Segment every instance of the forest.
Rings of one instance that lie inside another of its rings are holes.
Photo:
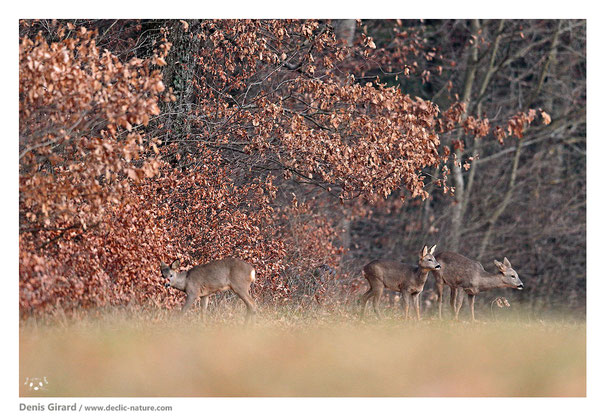
[[[19,20],[19,402],[37,408],[21,397],[79,397],[80,404],[100,406],[99,397],[152,397],[139,403],[171,407],[170,397],[283,397],[586,396],[586,169],[586,20],[513,19],[304,19],[225,20],[217,19],[33,19]],[[490,408],[492,415],[511,414],[510,406]],[[448,294],[451,283],[457,292],[451,313]],[[453,407],[465,412],[486,412],[486,408]]]
[[[159,263],[179,259],[185,268],[227,257],[237,257],[254,265],[258,275],[251,292],[258,304],[329,308],[353,304],[367,288],[361,269],[373,259],[390,259],[414,264],[423,245],[461,253],[494,271],[493,260],[508,258],[524,283],[524,291],[498,290],[477,301],[486,308],[499,294],[535,315],[553,309],[584,315],[586,279],[586,24],[585,20],[140,20],[20,20],[19,25],[19,304],[21,317],[37,317],[110,307],[173,308],[182,305],[184,294],[164,288]],[[434,281],[430,277],[424,293],[429,294]]]

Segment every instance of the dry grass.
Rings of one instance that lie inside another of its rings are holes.
[[[398,396],[586,396],[586,330],[584,321],[556,318],[541,321],[513,319],[474,324],[426,319],[421,322],[403,322],[397,313],[392,313],[382,322],[371,318],[361,323],[351,311],[344,308],[333,311],[318,309],[297,310],[286,308],[262,309],[254,326],[243,327],[243,309],[228,305],[215,309],[205,324],[195,312],[183,318],[158,310],[128,312],[115,310],[73,319],[62,318],[43,323],[33,320],[22,321],[20,332],[20,380],[30,377],[47,377],[48,383],[45,390],[34,393],[21,386],[21,396]]]

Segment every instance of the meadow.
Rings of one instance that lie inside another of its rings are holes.
[[[329,396],[427,397],[437,396],[586,396],[587,196],[586,112],[587,22],[581,19],[23,19],[19,21],[19,383],[21,396],[78,397]],[[442,275],[453,274],[467,291],[488,291],[475,302],[478,322],[470,323],[466,299],[460,321],[436,320],[435,304],[423,313],[423,321],[405,321],[399,308],[382,307],[386,319],[359,318],[357,301],[370,283],[377,300],[383,287],[404,289],[430,302],[429,286],[442,283],[423,274],[440,260]],[[254,278],[253,295],[260,308],[254,325],[244,326],[244,304],[234,296],[214,296],[205,322],[198,305],[182,317],[178,312],[188,289],[189,308],[199,288],[209,292],[231,288],[244,296]],[[193,273],[185,286],[185,268],[229,257],[244,259],[255,271],[234,260]],[[363,269],[373,258],[420,264],[418,271],[389,262]],[[450,250],[481,261],[490,277],[475,263],[439,254]],[[511,305],[495,307],[498,294],[511,297]],[[489,293],[488,288],[512,287]]]
[[[514,315],[492,318],[484,312],[480,322],[438,320],[429,315],[420,322],[403,320],[400,311],[386,309],[384,321],[370,316],[361,322],[351,308],[316,308],[262,307],[253,326],[243,326],[243,307],[232,303],[213,308],[205,321],[195,309],[184,317],[167,310],[109,310],[83,313],[73,318],[62,316],[46,320],[34,319],[22,320],[20,326],[20,380],[30,377],[46,377],[48,382],[42,391],[34,392],[21,385],[20,396],[112,397],[297,396],[327,397],[340,396],[420,397],[443,396],[541,396],[586,396],[586,327],[584,319],[560,316],[533,318]]]

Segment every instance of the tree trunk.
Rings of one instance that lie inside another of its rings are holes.
[[[455,199],[452,211],[450,246],[452,251],[458,251],[461,237],[461,231],[464,213],[464,208],[466,205],[464,201],[465,195],[465,186],[462,169],[462,152],[460,148],[455,151],[455,160],[453,164],[452,170],[455,189]],[[463,89],[462,101],[466,107],[466,111],[462,116],[463,120],[467,114],[467,109],[469,105],[477,68],[478,56],[477,42],[470,48],[467,64]],[[478,19],[474,19],[471,23],[472,30],[471,31],[472,35],[477,34],[480,28]],[[458,140],[463,140],[463,134],[460,134]]]
[[[334,20],[335,32],[336,39],[345,41],[346,45],[350,47],[353,46],[355,31],[356,27],[356,23],[355,19],[346,19],[342,20]]]
[[[497,68],[495,65],[504,26],[506,20],[500,20],[497,29],[496,35],[491,50],[489,62],[478,93],[478,99],[475,104],[475,114],[479,120],[482,116],[482,100],[489,84]],[[473,148],[471,154],[473,158],[470,165],[463,203],[461,210],[464,216],[467,210],[467,207],[471,198],[471,194],[473,189],[473,185],[477,168],[476,160],[480,155],[480,144],[479,139],[474,138]]]
[[[351,218],[352,210],[349,206],[343,210],[343,217],[339,223],[339,227],[341,242],[344,252],[341,258],[341,266],[344,267],[347,261],[350,257],[349,255],[349,251],[351,247]]]
[[[512,167],[509,178],[507,191],[504,195],[502,200],[493,213],[488,221],[488,228],[481,241],[479,253],[479,258],[481,260],[491,239],[494,229],[496,223],[511,201],[516,184],[517,172],[523,147],[524,138],[520,138],[517,143],[514,157],[512,163]],[[525,110],[529,109],[541,90],[545,80],[549,66],[556,58],[557,46],[557,41],[563,21],[560,20],[552,38],[549,52],[534,90],[530,95],[523,108]]]
[[[186,29],[181,21],[173,21],[170,30],[170,41],[172,45],[168,58],[166,67],[163,72],[165,85],[172,87],[177,100],[171,103],[167,103],[166,113],[173,114],[180,114],[180,117],[169,117],[165,126],[175,132],[175,139],[178,140],[190,133],[191,129],[189,114],[192,109],[194,100],[193,96],[194,92],[193,80],[196,75],[197,63],[196,55],[201,45],[196,36],[191,37],[190,33],[199,28],[199,20],[188,20],[189,27]]]

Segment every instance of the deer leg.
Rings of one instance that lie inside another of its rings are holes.
[[[419,301],[421,292],[414,294],[413,299],[417,316],[417,320],[421,321],[420,308],[420,301]]]
[[[192,293],[187,293],[187,295],[185,303],[182,308],[181,312],[184,314],[187,310],[189,310],[195,301],[198,295],[196,292],[196,294]]]
[[[450,286],[450,302],[451,308],[453,315],[458,315],[458,312],[456,312],[457,289],[457,288],[453,286]]]
[[[442,317],[442,309],[443,289],[444,285],[443,283],[436,280],[436,284],[435,285],[437,292],[438,298],[437,303],[438,301],[438,316],[441,321]]]
[[[365,314],[367,303],[372,293],[372,287],[361,296],[360,301],[362,304],[361,312],[360,314],[360,318],[363,318]]]
[[[455,311],[455,315],[454,319],[458,321],[458,318],[460,310],[462,305],[463,299],[463,294],[465,294],[461,291],[455,291],[456,296],[455,307],[454,306]]]
[[[250,320],[254,320],[254,316],[256,315],[256,307],[251,295],[248,292],[248,290],[244,291],[240,292],[242,293],[237,293],[237,294],[242,300],[245,304],[247,308],[247,312],[245,322],[249,323]]]
[[[468,300],[470,305],[471,317],[471,321],[474,322],[476,321],[475,318],[474,310],[475,296],[474,294],[468,294]]]
[[[256,315],[256,307],[252,298],[250,295],[246,295],[248,296],[244,299],[244,301],[247,307],[246,323],[250,323],[248,322],[253,321]]]
[[[409,293],[405,291],[401,292],[402,297],[401,304],[404,311],[404,316],[406,320],[409,318]]]
[[[253,299],[249,291],[249,287],[246,285],[241,285],[233,286],[232,284],[231,290],[246,304],[247,312],[245,322],[248,323],[251,318],[253,318],[256,313],[256,307]]]
[[[383,292],[383,287],[377,287],[373,292],[373,296],[372,301],[373,305],[373,309],[378,318],[380,319],[382,318],[379,309],[378,310],[378,305],[380,301],[381,296]]]
[[[209,296],[207,295],[202,297],[201,298],[201,315],[204,322],[206,320],[206,316],[209,300]]]

